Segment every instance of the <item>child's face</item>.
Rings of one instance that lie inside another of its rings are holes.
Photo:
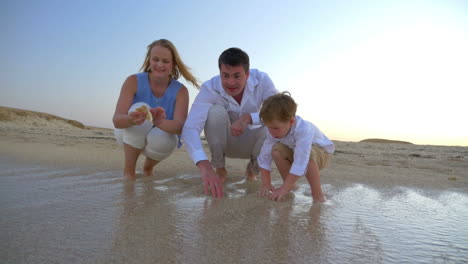
[[[295,120],[296,119],[292,118],[288,121],[284,122],[285,121],[274,120],[270,122],[265,123],[265,125],[268,129],[269,133],[275,138],[280,139],[285,137],[289,132],[295,121]]]

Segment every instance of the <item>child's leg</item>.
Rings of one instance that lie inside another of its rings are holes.
[[[312,195],[314,202],[323,202],[326,201],[321,188],[320,177],[320,170],[326,167],[331,156],[323,149],[317,145],[313,145],[310,154],[310,158],[307,169],[306,176],[311,188]]]
[[[312,160],[310,160],[308,164],[308,168],[306,173],[306,177],[310,185],[311,190],[314,203],[315,202],[325,202],[325,198],[322,191],[320,181],[320,173],[318,165]]]
[[[293,161],[293,152],[290,148],[285,145],[281,143],[278,143],[273,146],[272,151],[272,157],[282,177],[283,181],[283,183],[285,182],[291,168]],[[297,187],[295,186],[295,184],[293,188]]]
[[[272,152],[272,158],[275,162],[276,166],[278,169],[283,179],[283,184],[281,187],[277,188],[269,195],[269,199],[278,201],[282,199],[285,195],[291,191],[296,188],[296,181],[301,177],[290,174],[290,170],[292,165],[292,151],[286,146],[280,143],[273,145]]]
[[[272,157],[275,163],[278,170],[279,170],[281,177],[282,175],[283,183],[286,179],[287,175],[288,175],[291,168],[292,164],[289,160],[285,159],[281,153],[279,149],[273,148],[272,155]]]

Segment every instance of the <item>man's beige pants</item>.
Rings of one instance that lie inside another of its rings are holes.
[[[247,128],[241,136],[236,137],[231,135],[231,123],[235,121],[230,118],[226,109],[219,105],[214,105],[210,108],[205,126],[204,131],[210,150],[212,159],[211,162],[212,166],[216,168],[225,168],[225,157],[232,158],[249,159],[250,161],[247,167],[254,173],[258,173],[259,171],[257,159],[266,136],[266,129],[264,126],[253,128]]]

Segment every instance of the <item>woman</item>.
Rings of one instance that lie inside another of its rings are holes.
[[[189,99],[188,90],[177,80],[181,74],[189,83],[199,88],[198,80],[190,73],[189,69],[182,61],[174,45],[169,40],[162,39],[152,42],[148,47],[147,55],[141,68],[142,72],[127,77],[122,87],[113,118],[113,122],[116,129],[115,134],[118,142],[123,143],[125,158],[124,175],[130,179],[136,179],[135,171],[138,157],[142,152],[146,157],[143,170],[145,175],[150,176],[156,164],[169,156],[180,143],[178,135],[180,135],[187,116]],[[150,108],[151,118],[147,118],[147,112],[139,111],[142,104]]]

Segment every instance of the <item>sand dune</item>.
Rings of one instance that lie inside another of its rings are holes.
[[[389,143],[406,144],[412,144],[412,143],[404,141],[395,140],[381,139],[375,138],[371,138],[373,139],[365,139],[360,141],[360,142],[364,142],[379,143]]]
[[[77,121],[67,119],[57,116],[45,113],[6,107],[0,106],[0,122],[11,122],[21,124],[25,126],[48,126],[52,123],[73,126],[78,128],[85,129],[86,127],[81,123]]]

